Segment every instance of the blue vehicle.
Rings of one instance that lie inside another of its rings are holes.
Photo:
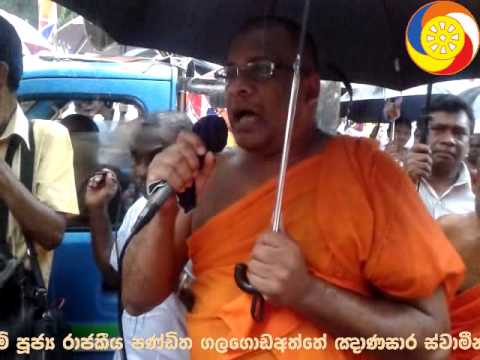
[[[128,134],[128,125],[137,117],[151,112],[175,110],[177,99],[177,69],[167,64],[149,61],[141,61],[127,63],[74,59],[68,60],[25,58],[24,73],[18,93],[19,100],[26,114],[29,119],[49,119],[61,121],[69,112],[78,112],[79,104],[100,103],[108,110],[110,115],[91,114],[98,128],[98,132],[90,134],[71,132],[75,160],[77,189],[80,193],[80,186],[99,164],[113,165],[118,168],[128,177],[130,169],[128,150],[121,141],[122,128],[126,128]],[[87,336],[92,333],[107,333],[111,336],[118,336],[118,306],[117,293],[106,288],[94,261],[88,224],[86,221],[74,224],[67,229],[61,246],[55,250],[52,271],[49,284],[49,294],[52,299],[65,299],[64,312],[67,320],[72,327],[74,336]],[[74,356],[83,359],[107,359],[112,357],[112,353],[79,353]],[[113,219],[117,224],[121,223],[121,218]]]

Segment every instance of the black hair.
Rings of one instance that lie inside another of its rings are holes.
[[[261,17],[256,17],[249,20],[241,27],[234,37],[234,39],[245,33],[255,30],[263,30],[277,28],[283,29],[290,35],[292,43],[297,46],[298,46],[301,33],[301,26],[297,23],[285,17],[271,16],[265,16]],[[319,61],[317,48],[313,36],[307,31],[305,39],[305,46],[303,55],[303,65],[306,71],[312,70],[317,71],[319,70]],[[306,59],[311,61],[305,61]]]
[[[23,71],[22,44],[20,38],[12,25],[7,20],[0,16],[0,62],[5,62],[8,66],[8,71],[7,86],[11,92],[16,92],[19,86]]]
[[[449,94],[443,94],[434,97],[427,112],[430,114],[434,112],[446,112],[452,114],[456,114],[462,112],[462,111],[466,113],[469,122],[470,134],[474,134],[473,133],[475,126],[475,118],[472,109],[464,100],[457,96]]]
[[[93,119],[88,116],[81,114],[71,114],[60,120],[60,123],[68,129],[70,133],[87,132],[99,132],[99,128],[93,120]]]
[[[405,126],[409,128],[410,130],[412,129],[412,125],[410,120],[408,118],[401,116],[395,120],[395,127],[400,126]],[[392,130],[392,123],[390,123],[388,129],[387,128],[387,133],[389,136]]]

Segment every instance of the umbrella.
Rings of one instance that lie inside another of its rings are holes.
[[[43,50],[52,51],[52,45],[45,39],[41,33],[27,22],[16,16],[5,11],[0,8],[0,16],[9,22],[15,29],[22,42],[23,52],[24,55],[28,55],[35,54]]]
[[[55,35],[55,45],[64,49],[69,53],[78,53],[80,49],[87,47],[92,50],[93,46],[90,42],[86,33],[83,17],[78,16],[61,26],[57,31]]]
[[[280,225],[280,213],[285,175],[288,160],[289,146],[299,85],[301,56],[307,15],[311,14],[308,28],[319,47],[319,69],[324,79],[376,84],[395,89],[403,89],[433,81],[438,78],[417,68],[408,56],[404,43],[406,29],[412,15],[427,1],[421,0],[326,0],[322,1],[274,0],[212,0],[199,3],[193,0],[125,0],[121,2],[109,0],[55,0],[60,4],[71,8],[102,27],[115,39],[124,44],[156,48],[221,64],[226,54],[230,40],[244,22],[252,17],[272,14],[288,17],[298,21],[303,19],[299,51],[295,62],[286,131],[273,220],[273,230],[278,232]],[[263,312],[263,299],[260,293],[244,280],[242,285],[238,279],[246,279],[244,266],[235,270],[235,280],[241,289],[253,295],[252,316],[257,320],[261,320]],[[477,58],[471,65],[455,77],[473,77],[480,72],[480,62]],[[476,0],[463,0],[476,19],[480,16],[480,8]],[[306,10],[311,4],[311,11]]]
[[[300,22],[305,1],[293,0],[213,0],[199,2],[194,0],[125,0],[121,1],[107,0],[56,0],[104,28],[114,39],[123,44],[154,48],[218,63],[223,62],[231,37],[247,19],[267,14],[285,16]],[[410,60],[405,44],[405,31],[412,15],[429,0],[318,0],[312,2],[309,29],[318,44],[320,60],[320,73],[323,79],[342,80],[342,74],[351,82],[373,84],[394,89],[404,89],[446,78],[432,75],[421,70]],[[453,77],[460,78],[472,78],[480,75],[480,56],[470,66]],[[480,19],[480,3],[476,0],[461,0],[457,2],[468,8],[475,18]]]
[[[105,32],[94,25],[84,20],[80,15],[60,27],[55,34],[54,38],[56,46],[64,49],[64,52],[74,54],[87,53],[100,54],[108,56],[116,56],[123,55],[126,51],[136,49],[132,47],[128,48],[115,42]]]
[[[341,107],[340,116],[343,117],[348,113],[348,118],[356,123],[377,122],[388,122],[383,117],[383,111],[386,100],[400,97],[404,98],[401,105],[401,115],[412,121],[416,121],[422,114],[422,110],[426,107],[427,87],[424,85],[412,88],[402,92],[395,91],[367,85],[353,85],[353,101],[351,105],[348,93],[341,97]],[[448,86],[443,86],[437,82],[432,89],[432,98],[440,94],[449,94]]]
[[[63,25],[55,32],[54,39],[57,52],[60,47],[65,53],[76,54],[100,54],[104,56],[117,56],[140,57],[147,57],[151,58],[158,55],[158,51],[142,48],[122,45],[116,42],[101,29],[90,22],[86,21],[81,16],[77,16]]]
[[[475,119],[479,119],[480,121],[480,86],[478,86],[464,91],[458,95],[464,100],[471,106],[474,113]],[[478,122],[474,123],[476,124],[474,131],[476,133],[479,131],[478,126]]]

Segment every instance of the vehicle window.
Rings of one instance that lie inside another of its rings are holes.
[[[69,229],[84,228],[88,226],[88,216],[84,203],[84,193],[89,178],[97,171],[105,167],[115,171],[120,182],[121,191],[110,204],[109,213],[112,224],[120,224],[127,208],[135,201],[138,194],[135,188],[132,176],[132,163],[129,148],[129,134],[143,112],[136,104],[132,104],[122,101],[114,101],[110,99],[95,98],[83,99],[43,99],[34,101],[30,100],[20,103],[29,118],[34,119],[38,118],[57,121],[66,127],[69,131],[74,153],[74,161],[75,179],[80,211],[80,215],[70,220]]]
[[[32,100],[33,101],[25,101],[21,103],[21,106],[24,113],[28,113],[33,106],[35,105],[36,101]]]

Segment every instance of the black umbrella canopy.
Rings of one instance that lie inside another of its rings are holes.
[[[164,50],[217,63],[224,61],[231,38],[245,21],[255,16],[270,15],[284,16],[300,22],[305,1],[299,0],[123,0],[54,0],[59,3],[70,8],[102,27],[120,43]],[[447,79],[429,74],[419,69],[409,58],[405,45],[405,33],[410,17],[429,0],[313,0],[311,5],[309,29],[316,41],[319,50],[321,78],[328,80],[347,80],[351,82],[372,84],[400,90],[423,84]],[[448,79],[480,77],[480,54],[470,66]],[[465,6],[476,18],[480,20],[480,0],[461,0],[456,2]]]
[[[374,123],[378,122],[389,123],[389,121],[383,118],[383,111],[385,104],[385,99],[369,99],[365,100],[354,101],[350,107],[348,102],[341,102],[340,115],[341,117],[346,116],[348,110],[349,113],[348,118],[353,121],[359,123],[367,123],[369,122]],[[402,116],[411,121],[417,121],[423,113],[426,103],[426,95],[414,95],[403,97],[403,101],[401,107],[401,112]],[[431,99],[434,99],[440,95],[433,94]]]

